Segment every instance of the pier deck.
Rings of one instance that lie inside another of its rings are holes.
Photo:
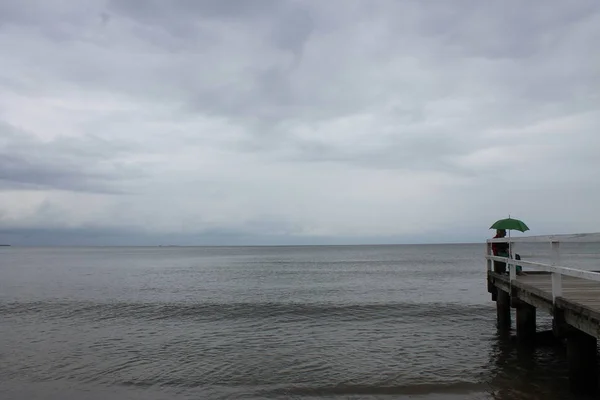
[[[600,242],[600,234],[560,235],[549,237],[527,237],[516,239],[491,239],[487,241],[486,253],[488,290],[497,306],[497,325],[499,330],[508,331],[511,327],[511,308],[516,309],[517,342],[521,345],[534,346],[536,334],[536,314],[538,310],[550,314],[553,318],[553,332],[556,337],[566,341],[570,384],[573,392],[590,393],[597,393],[599,388],[598,361],[598,339],[600,339],[600,272],[575,269],[562,266],[559,248],[560,242]],[[497,257],[492,254],[492,242],[509,242],[513,243],[518,242],[538,242],[547,241],[552,244],[553,260],[551,265],[525,260],[515,260],[511,258]],[[524,274],[517,274],[517,265],[522,266]]]
[[[556,308],[552,295],[552,283],[551,274],[546,272],[531,272],[518,276],[511,282],[508,275],[489,272],[489,280],[498,288],[512,296],[512,307],[516,309],[515,300],[521,301],[553,316],[557,309],[562,311],[566,323],[600,340],[600,282],[567,276],[562,278],[562,296],[556,299]]]

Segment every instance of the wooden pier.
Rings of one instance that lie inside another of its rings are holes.
[[[600,337],[600,271],[587,271],[561,266],[560,243],[571,242],[600,242],[600,234],[589,234],[545,236],[493,239],[488,240],[486,250],[488,291],[497,305],[497,325],[499,330],[508,331],[511,327],[511,308],[516,309],[516,333],[518,345],[535,346],[536,330],[536,312],[549,313],[553,318],[553,332],[556,337],[566,342],[570,385],[572,390],[578,393],[597,394],[599,381],[598,376],[597,342]],[[547,242],[551,247],[553,258],[552,264],[498,257],[492,255],[492,243],[506,242],[515,243]],[[517,274],[517,265],[522,266],[523,274]]]

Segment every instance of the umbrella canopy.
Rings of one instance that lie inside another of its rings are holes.
[[[521,220],[515,219],[509,217],[509,218],[498,220],[489,228],[492,229],[516,230],[523,232],[529,230],[528,226]]]

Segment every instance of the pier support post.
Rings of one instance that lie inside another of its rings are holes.
[[[571,390],[575,393],[586,394],[597,394],[598,386],[597,359],[597,340],[596,338],[578,330],[574,329],[569,334],[567,338],[567,350],[569,377]]]
[[[497,326],[499,330],[504,331],[509,331],[511,326],[511,317],[510,296],[508,293],[502,290],[498,290],[497,293],[496,305],[497,307]]]
[[[533,345],[535,341],[536,331],[536,308],[526,303],[521,302],[516,309],[517,342],[521,345]]]
[[[564,339],[569,331],[569,327],[564,318],[564,311],[560,308],[555,305],[553,307],[553,314],[552,329],[554,336],[558,339]]]
[[[491,295],[492,301],[496,301],[497,299],[497,292],[498,290],[494,284],[491,277],[489,272],[488,271],[487,279],[487,283],[488,293],[492,294]]]

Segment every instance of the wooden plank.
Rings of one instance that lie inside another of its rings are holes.
[[[513,282],[513,286],[517,287],[521,292],[529,293],[541,299],[545,299],[547,301],[551,304],[552,304],[552,295],[546,291],[540,290],[537,287],[521,283],[522,282]]]
[[[579,303],[584,303],[593,305],[596,304],[600,304],[600,302],[596,300],[591,300],[584,298],[564,298],[565,300],[574,302]]]
[[[575,303],[565,299],[557,299],[557,306],[565,310],[565,321],[570,325],[584,332],[597,338],[600,338],[600,311],[592,309],[584,305]]]
[[[541,310],[545,311],[548,313],[552,312],[553,305],[552,301],[547,298],[540,297],[540,296],[527,290],[521,288],[517,288],[512,293],[516,293],[517,297],[522,301]]]
[[[597,296],[592,296],[584,294],[579,294],[575,295],[563,296],[564,298],[574,300],[584,300],[592,302],[599,302],[600,300]]]

